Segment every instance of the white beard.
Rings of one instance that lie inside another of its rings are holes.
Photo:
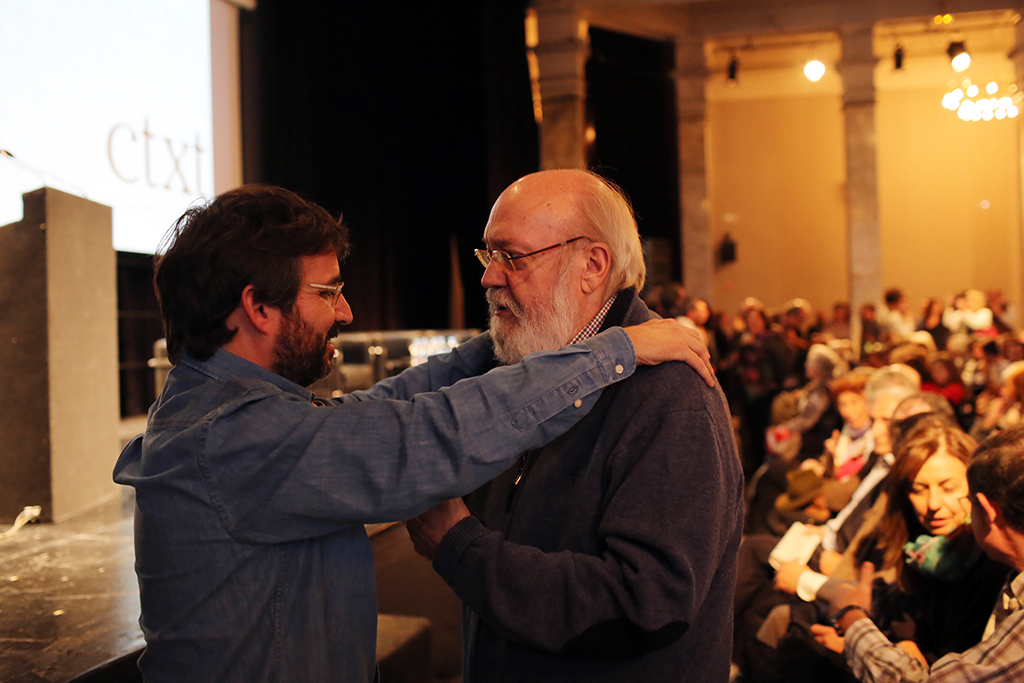
[[[565,345],[579,332],[575,320],[577,311],[570,293],[571,267],[563,267],[555,290],[545,302],[527,309],[512,297],[506,288],[489,288],[486,293],[490,314],[490,329],[495,355],[502,364],[508,365],[517,363],[530,353],[558,349]],[[496,315],[503,307],[515,316],[510,320]]]

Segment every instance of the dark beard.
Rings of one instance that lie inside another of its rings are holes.
[[[307,387],[330,373],[332,369],[331,360],[326,353],[326,343],[340,332],[340,324],[333,325],[326,337],[319,337],[311,326],[302,319],[294,308],[291,313],[284,316],[280,334],[274,346],[272,367],[273,371],[303,387]]]

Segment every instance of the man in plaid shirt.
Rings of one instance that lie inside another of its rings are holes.
[[[978,542],[991,557],[1014,568],[995,606],[983,639],[978,645],[962,653],[951,653],[938,660],[930,667],[890,642],[869,619],[865,610],[870,607],[872,566],[866,562],[859,585],[841,586],[833,603],[838,610],[835,622],[838,631],[845,634],[844,654],[855,676],[868,683],[925,682],[929,683],[1004,682],[1024,680],[1024,591],[1024,521],[1024,425],[993,435],[979,446],[968,467],[972,528]]]

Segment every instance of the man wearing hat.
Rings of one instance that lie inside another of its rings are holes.
[[[794,522],[805,524],[822,524],[830,518],[832,513],[827,503],[825,479],[811,468],[800,467],[786,472],[787,490],[776,498],[774,509],[770,512],[768,522],[772,532],[780,536],[784,535]]]

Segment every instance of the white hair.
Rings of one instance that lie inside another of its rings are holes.
[[[876,370],[869,379],[865,388],[865,397],[868,403],[872,404],[883,395],[892,395],[902,400],[920,391],[920,380],[915,371],[907,365],[893,364]]]
[[[846,373],[848,369],[846,364],[835,351],[825,344],[813,344],[809,349],[806,361],[807,367],[814,367],[822,380],[830,381]]]
[[[614,292],[631,287],[641,292],[646,279],[646,267],[636,221],[630,203],[620,188],[612,182],[590,171],[580,171],[596,179],[596,183],[584,183],[577,200],[577,207],[582,217],[588,238],[608,244],[611,254],[611,265],[608,283],[608,292]]]

